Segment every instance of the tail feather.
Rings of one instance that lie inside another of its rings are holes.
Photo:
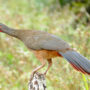
[[[85,74],[86,74],[86,73],[90,75],[90,60],[87,59],[83,56],[75,51],[68,51],[64,53],[60,52],[59,53],[72,65],[76,70],[80,71]]]
[[[80,71],[80,70],[77,66],[72,63],[70,63],[72,67],[78,71]]]
[[[71,64],[73,68],[74,68],[78,71],[82,72],[82,73],[86,74],[86,72],[81,68],[76,67],[74,64]]]

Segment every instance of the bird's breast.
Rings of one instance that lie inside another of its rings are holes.
[[[60,56],[60,54],[56,51],[46,50],[42,50],[34,51],[33,49],[33,52],[37,58],[49,59]]]

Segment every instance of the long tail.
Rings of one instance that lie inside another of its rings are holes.
[[[82,73],[90,75],[90,60],[87,59],[83,56],[75,51],[68,51],[64,53],[60,52],[58,53],[60,54],[72,65],[75,69],[82,72]]]

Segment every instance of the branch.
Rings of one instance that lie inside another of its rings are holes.
[[[44,75],[37,72],[33,75],[32,80],[29,81],[29,86],[28,90],[46,90],[46,83],[45,76]]]

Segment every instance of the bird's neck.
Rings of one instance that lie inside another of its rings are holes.
[[[17,37],[18,33],[18,30],[17,30],[10,28],[6,28],[8,29],[4,29],[3,32],[11,36],[16,37]]]

